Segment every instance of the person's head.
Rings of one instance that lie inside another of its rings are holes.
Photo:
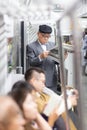
[[[38,40],[39,40],[41,44],[43,44],[47,43],[50,37],[50,35],[52,32],[52,28],[50,26],[46,25],[40,25],[39,27],[38,36]]]
[[[87,28],[85,28],[83,32],[83,37],[84,39],[85,35],[87,35]]]
[[[16,103],[11,97],[7,96],[0,96],[0,105],[1,103],[0,108],[0,130],[24,130],[25,120],[22,115],[21,111]]]
[[[35,102],[34,101],[33,94],[34,90],[33,86],[32,86],[25,81],[19,81],[17,82],[13,85],[12,90],[9,94],[17,103],[21,109],[23,113],[25,118],[26,118],[26,120],[30,121],[36,118],[37,110],[37,106]]]
[[[41,92],[42,92],[43,88],[45,87],[45,83],[46,79],[45,80],[45,75],[44,71],[40,68],[34,67],[32,67],[28,69],[25,73],[25,80],[33,86],[36,90],[36,91]]]
[[[87,35],[87,29],[86,27],[84,31],[85,35]]]

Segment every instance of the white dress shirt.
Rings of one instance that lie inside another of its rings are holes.
[[[44,51],[48,50],[46,49],[46,45],[44,44],[42,44],[38,41]]]

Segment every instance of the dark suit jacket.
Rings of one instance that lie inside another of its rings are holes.
[[[30,66],[38,67],[42,68],[45,72],[46,78],[46,86],[51,88],[52,90],[52,86],[54,88],[56,88],[57,84],[57,74],[55,65],[55,61],[52,60],[51,57],[48,56],[48,57],[42,60],[39,59],[38,55],[42,53],[43,51],[42,47],[41,46],[38,42],[39,41],[36,41],[32,43],[27,46],[27,58],[29,62]],[[49,50],[54,47],[54,43],[50,42],[46,44],[47,51],[48,50]]]

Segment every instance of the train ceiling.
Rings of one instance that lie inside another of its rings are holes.
[[[0,0],[0,14],[8,14],[8,15],[18,18],[22,18],[20,17],[24,18],[26,15],[26,17],[28,16],[29,18],[34,20],[36,18],[37,20],[42,19],[42,20],[45,19],[50,19],[48,18],[52,17],[53,14],[51,13],[57,13],[58,16],[59,14],[64,12],[67,9],[75,3],[73,2],[79,1],[77,2],[82,4],[81,7],[81,14],[83,11],[83,14],[87,12],[87,7],[85,6],[85,8],[83,8],[85,4],[86,5],[87,5],[87,0],[72,0],[74,1],[70,0],[14,0],[16,1],[8,0]]]

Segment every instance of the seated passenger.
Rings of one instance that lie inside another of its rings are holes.
[[[7,96],[0,96],[0,130],[24,130],[25,120],[22,115],[21,111],[16,103],[11,97]]]
[[[53,92],[53,91],[45,87],[45,74],[43,70],[39,68],[33,67],[29,69],[28,69],[25,74],[25,78],[28,83],[32,84],[34,88],[35,88],[37,93],[36,92],[38,99],[37,97],[38,101],[37,99],[38,108],[40,113],[43,113],[43,111],[45,107],[48,102],[48,101],[50,98],[49,92],[51,95]],[[55,127],[57,127],[56,130],[58,129],[61,130],[65,130],[66,128],[64,121],[61,117],[61,114],[60,116],[58,112],[58,108],[59,107],[55,108],[53,112],[51,113],[50,114],[48,121],[51,126],[55,126],[54,125],[55,122],[57,126]],[[74,98],[73,95],[70,99],[71,105],[72,105],[71,108],[73,105],[77,105],[77,99],[74,95]],[[74,128],[75,130],[75,127],[72,121],[73,128],[72,126],[72,130]],[[74,101],[75,99],[75,103]],[[74,100],[71,100],[72,99]]]
[[[11,96],[12,96],[15,101],[16,101],[23,112],[25,118],[27,122],[27,125],[25,126],[25,130],[39,130],[37,129],[44,130],[51,130],[51,127],[49,125],[38,112],[36,103],[34,101],[34,96],[33,98],[34,92],[34,88],[26,82],[24,81],[19,81],[17,82],[13,85],[12,90],[9,94]]]

